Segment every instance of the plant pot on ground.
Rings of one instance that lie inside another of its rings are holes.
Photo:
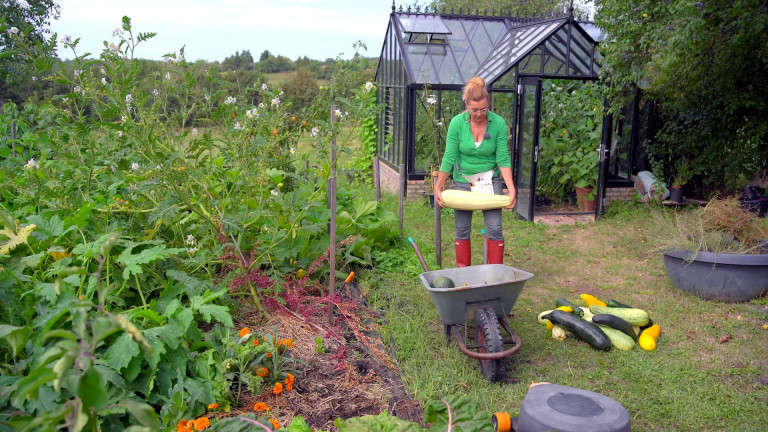
[[[657,250],[663,251],[666,270],[674,286],[681,290],[708,300],[729,301],[733,302],[746,301],[759,296],[768,291],[768,256],[765,252],[765,241],[768,237],[768,221],[742,208],[737,198],[711,200],[705,207],[689,211],[669,211],[657,210],[648,232]]]

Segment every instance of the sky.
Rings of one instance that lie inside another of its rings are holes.
[[[123,15],[130,17],[134,34],[156,32],[156,36],[138,46],[135,56],[144,59],[161,60],[164,54],[177,52],[184,45],[186,61],[204,60],[221,61],[239,51],[248,50],[257,62],[263,50],[295,60],[304,56],[317,60],[339,57],[350,59],[355,53],[353,46],[358,40],[367,45],[367,51],[360,51],[361,56],[378,57],[382,47],[392,5],[392,0],[131,0],[124,1],[106,0],[60,0],[61,15],[58,20],[52,21],[51,30],[57,34],[59,40],[67,34],[73,39],[81,38],[77,48],[77,56],[89,51],[94,58],[104,49],[103,41],[118,42],[118,38],[113,36],[113,31],[120,27]],[[72,50],[59,48],[58,56],[63,59],[73,59]]]

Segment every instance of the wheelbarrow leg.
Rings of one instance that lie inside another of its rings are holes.
[[[447,343],[450,343],[451,339],[451,326],[446,324],[444,324],[444,331]]]

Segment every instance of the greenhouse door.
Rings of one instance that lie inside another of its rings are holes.
[[[517,123],[518,127],[517,144],[515,148],[516,177],[514,181],[517,191],[517,201],[515,210],[522,219],[529,221],[533,220],[536,183],[536,174],[539,146],[539,113],[541,101],[541,79],[533,77],[523,77],[519,80],[518,91],[518,98],[519,102]]]

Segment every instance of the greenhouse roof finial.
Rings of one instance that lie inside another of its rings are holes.
[[[396,10],[395,0],[393,0],[392,5],[392,12],[394,13]]]

